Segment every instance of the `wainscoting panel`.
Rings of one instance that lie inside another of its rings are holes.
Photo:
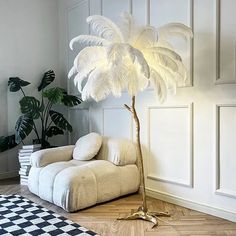
[[[236,147],[235,143],[236,137],[236,104],[232,105],[217,105],[216,108],[217,133],[216,142],[217,153],[216,162],[216,191],[217,193],[225,195],[236,198],[236,157],[235,159]]]
[[[77,36],[81,34],[88,34],[89,32],[89,27],[87,23],[86,22],[86,18],[90,15],[89,0],[80,0],[75,4],[67,9],[68,32],[68,38],[67,47],[69,47],[69,44],[70,40]],[[68,57],[68,69],[70,69],[73,65],[73,64],[75,57],[82,48],[79,44],[74,44],[74,49],[73,51],[69,50]],[[78,94],[78,91],[75,86],[73,80],[68,80],[68,88],[70,93],[73,94]]]
[[[133,0],[131,1],[132,3],[132,7],[130,12],[131,12],[134,17],[135,17],[138,24],[140,24],[145,25],[147,22],[147,18],[149,10],[148,8],[147,10],[148,1],[138,0]]]
[[[72,3],[66,7],[67,34],[67,38],[68,58],[67,57],[68,63],[68,72],[73,65],[74,60],[79,51],[83,48],[78,44],[73,45],[74,51],[70,50],[69,47],[70,40],[77,36],[81,34],[89,34],[89,27],[86,22],[86,18],[90,15],[90,9],[89,0],[79,0]],[[69,110],[69,119],[71,124],[74,129],[72,133],[69,135],[68,142],[74,145],[78,138],[88,133],[90,129],[89,120],[89,109],[85,108],[74,108]],[[68,92],[71,94],[78,95],[78,89],[75,87],[73,79],[67,81]],[[96,11],[93,7],[92,10],[94,12]],[[94,3],[98,3],[95,0]]]
[[[70,122],[73,128],[73,132],[70,134],[70,138],[69,143],[74,144],[80,137],[89,133],[90,131],[90,114],[89,109],[77,108],[75,109],[70,109]]]
[[[110,107],[106,108],[103,108],[103,135],[112,137],[121,138],[125,138],[133,140],[132,139],[133,128],[132,130],[133,123],[132,118],[130,114],[125,108],[121,107]]]
[[[192,105],[188,106],[173,106],[149,107],[148,111],[149,123],[149,146],[148,169],[148,173],[147,177],[154,180],[176,184],[191,187],[192,185],[192,165],[193,161],[192,150],[192,141],[193,137],[192,124]]]
[[[113,20],[117,20],[122,12],[129,12],[130,10],[130,4],[129,0],[121,0],[117,1],[111,0],[102,0],[102,15],[106,16]]]
[[[216,9],[215,7],[216,13],[216,84],[229,84],[236,83],[236,76],[235,72],[236,68],[236,42],[235,38],[236,34],[236,22],[234,18],[236,6],[236,0],[216,0]]]

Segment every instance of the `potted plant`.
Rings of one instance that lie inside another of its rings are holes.
[[[9,78],[8,85],[11,92],[16,92],[21,91],[23,98],[19,101],[20,109],[22,113],[18,119],[15,126],[15,134],[5,137],[0,137],[0,152],[10,149],[14,147],[20,143],[24,144],[24,140],[32,131],[36,134],[36,139],[32,141],[35,144],[41,144],[42,149],[50,147],[49,138],[50,138],[56,135],[63,135],[65,131],[72,132],[72,126],[63,115],[59,112],[55,110],[55,105],[61,104],[68,107],[72,107],[77,105],[81,103],[81,99],[79,97],[67,94],[66,90],[60,87],[45,88],[49,85],[54,81],[55,77],[54,71],[50,70],[43,75],[40,85],[38,87],[38,91],[41,95],[41,99],[40,101],[34,97],[26,95],[26,94],[23,88],[31,84],[17,77],[13,77]]]

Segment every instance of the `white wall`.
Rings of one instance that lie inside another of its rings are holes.
[[[138,96],[138,111],[142,126],[142,142],[144,150],[145,164],[146,184],[149,195],[165,200],[236,221],[236,165],[235,152],[236,129],[235,42],[235,30],[234,11],[236,4],[235,0],[201,0],[197,1],[191,0],[100,0],[78,0],[70,1],[60,0],[61,14],[61,34],[66,36],[62,45],[64,51],[61,55],[61,65],[71,66],[74,55],[65,50],[68,46],[69,40],[77,34],[87,33],[88,29],[85,23],[85,17],[91,14],[102,14],[114,20],[122,10],[131,11],[141,24],[150,23],[155,26],[174,21],[180,21],[194,28],[194,39],[187,47],[188,53],[184,55],[189,71],[190,79],[187,87],[179,88],[176,96],[170,97],[165,104],[160,104],[156,101],[152,90],[148,90]],[[109,98],[101,103],[93,103],[77,110],[73,109],[70,114],[72,120],[77,126],[77,130],[71,138],[74,143],[78,137],[90,131],[96,131],[102,134],[129,138],[133,139],[134,133],[132,120],[123,107],[123,103],[130,103],[130,98],[125,92],[120,99]],[[74,89],[73,84],[69,83],[68,90],[78,93]]]
[[[57,0],[0,0],[0,110],[0,135],[6,135],[13,132],[15,123],[19,113],[19,107],[18,102],[20,97],[20,93],[16,94],[8,92],[7,83],[9,77],[17,76],[32,83],[26,91],[30,94],[37,94],[36,90],[43,73],[48,69],[52,69],[56,72],[58,84],[61,77],[58,68],[59,46],[58,31],[58,7]],[[17,148],[16,149],[5,153],[0,153],[0,178],[10,176],[16,175],[18,171]]]

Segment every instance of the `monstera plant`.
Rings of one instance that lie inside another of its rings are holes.
[[[56,87],[44,89],[54,81],[55,77],[55,72],[49,69],[44,75],[39,86],[37,91],[41,93],[41,101],[32,96],[27,96],[23,88],[29,85],[30,83],[21,79],[17,77],[13,77],[9,78],[8,85],[11,92],[16,92],[21,91],[23,97],[19,102],[22,115],[18,119],[15,126],[15,134],[8,136],[4,137],[0,137],[0,152],[10,149],[14,147],[20,143],[24,144],[24,140],[32,131],[36,134],[36,139],[32,142],[41,144],[41,147],[44,148],[50,147],[49,138],[50,138],[56,135],[63,135],[65,131],[72,132],[72,127],[71,125],[62,114],[54,110],[54,106],[60,104],[68,107],[72,107],[77,105],[81,103],[81,99],[79,97],[67,94],[66,90],[60,87]]]

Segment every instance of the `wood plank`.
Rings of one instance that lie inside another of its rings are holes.
[[[141,202],[141,198],[139,194],[132,195],[121,198],[74,213],[67,213],[62,209],[52,204],[41,199],[30,192],[26,186],[19,186],[19,179],[12,179],[10,180],[4,180],[0,181],[0,194],[19,194],[35,202],[88,228],[98,233],[103,236],[175,236],[179,235],[188,236],[213,235],[228,236],[236,236],[236,223],[235,223],[202,213],[168,203],[152,198],[148,197],[148,203],[150,210],[168,211],[172,214],[170,218],[160,218],[158,227],[152,229],[152,224],[144,221],[120,221],[116,220],[118,217],[127,215],[132,210],[137,209]]]

